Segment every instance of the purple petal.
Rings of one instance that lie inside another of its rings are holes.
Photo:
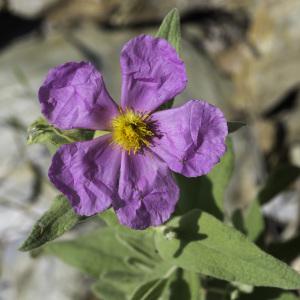
[[[102,76],[94,67],[91,63],[83,62],[69,62],[56,67],[50,70],[43,84],[39,90],[39,98],[41,105],[42,112],[50,123],[62,129],[82,128],[98,130],[107,129],[111,118],[118,113],[118,108],[108,93],[105,86]]]
[[[117,192],[118,177],[120,168],[121,156],[120,149],[112,147],[110,143],[111,139],[111,135],[105,135],[93,140],[64,145],[57,151],[52,160],[51,166],[49,170],[49,177],[56,188],[66,195],[77,214],[88,216],[101,212],[111,206],[112,199]]]
[[[138,111],[149,112],[154,110],[167,101],[171,99],[184,90],[187,82],[187,78],[184,63],[178,56],[175,49],[165,40],[161,38],[157,38],[147,35],[141,35],[126,43],[122,50],[121,55],[122,83],[122,92],[121,103],[123,108],[128,107],[133,108]]]
[[[216,107],[206,102],[198,100],[191,100],[181,107],[158,112],[152,114],[152,119],[156,122],[162,136],[153,140],[152,150],[168,164],[169,168],[176,172],[188,177],[194,177],[206,174],[212,169],[214,165],[218,163],[226,151],[225,140],[228,133],[227,124],[226,120],[222,112]]]
[[[149,153],[129,155],[125,152],[122,153],[121,172],[119,184],[119,200],[113,202],[113,206],[121,223],[129,227],[136,229],[143,229],[152,226],[160,225],[169,219],[175,208],[176,203],[179,197],[179,189],[175,183],[171,173],[166,164],[159,159],[155,154]]]

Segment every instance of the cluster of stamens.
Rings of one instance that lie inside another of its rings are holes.
[[[125,111],[121,111],[119,115],[112,120],[112,134],[113,142],[121,147],[129,153],[133,152],[135,154],[141,149],[150,145],[150,141],[154,134],[151,128],[150,115],[136,112],[130,109],[126,109]]]

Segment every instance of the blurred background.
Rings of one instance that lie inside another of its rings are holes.
[[[176,99],[176,105],[193,98],[206,100],[220,107],[224,112],[228,120],[246,121],[247,125],[232,135],[235,152],[235,172],[227,194],[226,207],[229,216],[237,209],[243,210],[249,205],[270,173],[282,164],[300,165],[300,0],[290,0],[128,0],[0,0],[0,233],[0,300],[29,299],[61,300],[82,299],[94,299],[89,290],[89,280],[76,270],[51,257],[44,257],[34,260],[26,253],[17,252],[17,248],[25,238],[36,220],[50,205],[53,198],[57,193],[46,179],[50,156],[46,148],[40,145],[26,146],[26,128],[41,114],[36,93],[49,68],[68,61],[89,60],[103,73],[108,90],[115,99],[119,99],[121,82],[120,78],[119,55],[122,45],[131,38],[140,33],[155,34],[163,17],[175,6],[179,9],[182,20],[182,42],[181,55],[186,64],[189,81],[186,91]],[[298,235],[300,205],[300,181],[298,180],[264,206],[263,211],[269,235],[271,239],[288,239]],[[292,265],[300,270],[299,262],[294,261]],[[68,235],[77,235],[79,229],[75,229]],[[92,222],[85,226],[98,226]]]

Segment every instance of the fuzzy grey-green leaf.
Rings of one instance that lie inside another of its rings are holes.
[[[170,300],[168,299],[177,300],[187,299],[192,300],[205,300],[204,294],[204,290],[200,284],[200,278],[198,274],[190,271],[179,268],[172,275],[169,279],[168,285],[162,299],[165,300]]]
[[[191,297],[190,295],[191,300],[203,300],[205,299],[204,292],[203,288],[200,285],[200,279],[198,274],[190,271],[185,271],[184,274],[184,276],[189,285],[190,291]]]
[[[125,293],[121,290],[117,288],[111,284],[106,282],[101,282],[103,281],[99,280],[92,286],[92,289],[93,293],[101,299],[104,300],[126,300],[127,298]]]
[[[167,283],[167,279],[165,278],[161,278],[163,279],[155,279],[142,284],[140,287],[138,287],[130,299],[131,300],[157,300],[162,295]]]
[[[164,259],[177,266],[191,271],[200,273],[229,281],[236,281],[247,284],[257,286],[265,286],[276,287],[284,289],[293,289],[300,288],[300,275],[287,265],[264,252],[251,242],[237,230],[222,223],[212,216],[199,210],[194,210],[181,217],[175,218],[165,225],[176,229],[178,233],[178,239],[174,239],[170,240],[166,239],[162,232],[157,231],[156,236],[156,245],[159,252]]]
[[[299,300],[299,297],[297,295],[290,293],[283,293],[277,298],[271,299],[274,300]]]
[[[103,272],[116,270],[123,271],[128,270],[129,266],[126,262],[125,258],[130,256],[130,251],[117,240],[114,229],[112,228],[104,228],[73,240],[54,242],[49,244],[44,247],[44,253],[56,256],[65,262],[95,277],[99,277]]]
[[[165,17],[162,22],[156,34],[156,37],[164,38],[166,40],[173,46],[178,54],[179,54],[180,50],[181,32],[180,25],[180,18],[178,10],[175,8],[169,12]],[[162,105],[159,109],[160,110],[168,109],[172,107],[173,105],[174,99],[170,99],[169,101]]]
[[[32,230],[29,236],[25,241],[20,248],[21,251],[29,251],[41,246],[46,243],[57,238],[67,231],[71,229],[74,225],[84,218],[76,215],[68,201],[63,195],[60,195],[55,198],[53,203],[49,210],[37,221]]]
[[[180,17],[177,9],[175,8],[169,12],[164,19],[161,24],[156,35],[158,37],[166,39],[176,50],[179,54],[180,50],[180,42],[181,38],[180,23]]]

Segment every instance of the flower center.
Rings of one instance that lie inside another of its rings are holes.
[[[144,114],[136,112],[128,108],[125,112],[123,112],[112,120],[112,132],[113,142],[117,144],[130,153],[132,150],[134,154],[142,148],[142,147],[150,145],[150,139],[155,135],[151,129],[151,125],[150,118],[149,114]]]

